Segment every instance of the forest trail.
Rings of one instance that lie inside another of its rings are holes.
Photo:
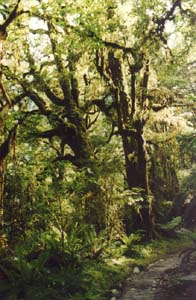
[[[196,260],[195,251],[190,257],[189,261],[182,263],[187,256],[185,252],[182,256],[180,252],[178,253],[169,255],[164,258],[166,259],[161,259],[149,265],[144,271],[137,273],[132,273],[130,277],[127,280],[122,294],[119,300],[187,300],[196,300]]]

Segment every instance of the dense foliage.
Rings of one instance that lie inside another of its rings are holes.
[[[195,62],[196,5],[194,0],[156,1],[109,0],[105,1],[74,0],[59,1],[45,0],[19,1],[9,0],[5,3],[0,2],[0,206],[0,298],[12,300],[19,299],[69,299],[103,300],[110,296],[110,288],[125,276],[124,266],[113,263],[123,258],[143,257],[149,250],[146,242],[163,236],[174,237],[176,228],[183,226],[194,229],[196,222],[190,211],[196,213],[195,160],[196,141],[195,136],[196,85]]]

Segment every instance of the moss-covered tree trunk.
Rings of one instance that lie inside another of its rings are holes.
[[[29,65],[29,72],[31,72],[34,79],[34,87],[27,81],[21,79],[20,83],[26,96],[37,106],[40,114],[46,117],[51,128],[52,129],[40,132],[37,132],[35,137],[47,139],[51,142],[54,137],[58,137],[60,141],[57,160],[69,161],[78,167],[83,167],[87,165],[91,156],[91,149],[89,141],[85,122],[84,113],[79,104],[79,97],[80,91],[78,86],[77,71],[77,64],[80,56],[68,51],[67,56],[66,67],[61,55],[61,49],[58,42],[57,36],[54,35],[55,31],[54,25],[48,21],[48,34],[51,53],[54,58],[53,67],[56,73],[55,75],[58,83],[58,87],[55,91],[52,80],[48,82],[42,75],[40,70],[42,66],[35,67],[37,64],[36,60],[33,56],[30,45],[27,45],[27,58]]]
[[[4,163],[2,160],[0,163],[0,228],[2,228],[3,221],[3,217],[4,203],[3,199],[4,189],[5,174],[4,169]]]
[[[16,134],[16,130],[17,126],[15,126],[12,130],[11,129],[7,138],[0,146],[0,226],[2,229],[3,223],[4,205],[4,188],[5,184],[6,166],[6,159],[14,142]]]
[[[149,194],[150,190],[148,180],[148,176],[147,155],[145,145],[145,140],[143,135],[143,131],[145,123],[144,120],[135,117],[136,105],[135,84],[135,73],[132,74],[131,91],[131,97],[126,93],[125,84],[120,60],[115,57],[114,51],[109,51],[108,58],[108,65],[113,83],[113,87],[111,88],[115,101],[116,111],[117,109],[118,129],[122,139],[124,153],[127,185],[129,189],[137,188],[142,190],[143,200],[141,207],[135,226],[138,228],[143,228],[150,234],[152,231],[153,224],[151,210],[151,206],[149,202]],[[147,81],[145,77],[145,71],[144,74],[143,85],[145,85],[142,93],[142,97],[145,98]]]

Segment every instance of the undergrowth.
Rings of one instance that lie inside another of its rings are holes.
[[[1,256],[0,267],[0,300],[7,300],[85,300],[107,300],[111,298],[111,289],[119,287],[135,266],[138,266],[140,270],[150,263],[164,256],[169,253],[179,252],[191,245],[195,235],[187,231],[185,232],[179,232],[177,239],[162,239],[156,240],[146,243],[140,241],[139,236],[135,235],[122,239],[121,243],[115,243],[108,246],[99,258],[83,257],[78,253],[70,253],[65,249],[63,253],[59,248],[41,249],[36,252],[25,248],[23,244],[15,249],[14,255],[8,256]]]

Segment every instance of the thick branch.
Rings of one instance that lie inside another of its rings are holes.
[[[36,136],[40,138],[46,138],[50,140],[51,139],[53,138],[51,137],[57,136],[61,136],[60,132],[59,127],[56,127],[56,128],[42,132],[37,133]]]
[[[60,156],[55,159],[55,161],[68,161],[70,162],[75,166],[80,168],[82,165],[76,157],[70,154],[66,154],[65,156]]]
[[[34,102],[39,109],[42,114],[46,116],[49,116],[51,112],[48,110],[46,105],[44,101],[37,93],[32,91],[27,90],[25,91],[27,96]]]
[[[18,9],[19,3],[20,5],[21,0],[18,0],[16,5],[12,11],[9,15],[8,17],[2,25],[0,25],[0,30],[1,36],[6,37],[6,32],[7,28],[13,21],[18,15],[17,11]]]
[[[50,88],[46,83],[42,77],[37,73],[35,75],[34,73],[36,80],[37,78],[37,84],[38,84],[49,99],[51,102],[59,106],[64,106],[65,104],[64,100],[63,100],[56,96]]]
[[[25,76],[31,74],[33,75],[36,81],[37,85],[41,91],[45,92],[45,93],[49,99],[50,100],[55,104],[60,106],[64,106],[64,101],[55,95],[42,77],[38,71],[36,71],[35,62],[35,61],[32,55],[31,55],[29,47],[28,46],[27,53],[30,66],[30,70],[29,72],[25,74]]]
[[[157,112],[167,107],[169,105],[165,104],[164,105],[158,104],[153,104],[151,107],[154,112]]]
[[[47,108],[46,104],[42,98],[35,92],[31,90],[29,90],[29,84],[27,81],[18,79],[15,75],[11,73],[8,67],[2,65],[4,73],[7,77],[10,77],[15,80],[20,84],[24,91],[24,94],[21,95],[25,96],[24,95],[30,98],[36,105],[39,109],[42,114],[47,116],[51,113],[50,112]],[[20,95],[19,98],[20,100]]]
[[[155,17],[154,16],[153,21],[156,27],[154,29],[154,27],[149,30],[143,40],[140,46],[142,47],[147,41],[151,41],[151,42],[155,39],[153,38],[158,38],[169,51],[171,56],[172,56],[172,52],[170,48],[169,48],[167,44],[167,40],[164,36],[163,34],[165,29],[165,25],[167,21],[171,21],[174,20],[175,16],[174,14],[177,7],[179,7],[180,11],[182,12],[181,4],[181,0],[177,0],[175,1],[174,1],[171,7],[166,13],[164,16],[160,17]]]
[[[107,94],[101,99],[94,99],[90,101],[87,101],[86,105],[84,107],[84,111],[85,111],[89,110],[88,114],[94,114],[98,112],[96,111],[92,112],[91,113],[90,108],[95,105],[98,109],[106,115],[106,116],[111,117],[110,110],[115,107],[116,103],[113,101],[109,104],[107,104],[106,100],[109,95],[111,95],[112,94]]]
[[[69,105],[70,103],[71,97],[71,93],[69,83],[65,78],[64,73],[64,67],[61,58],[59,57],[57,47],[56,42],[52,37],[52,24],[49,22],[47,22],[48,26],[49,36],[52,49],[52,50],[54,57],[56,65],[57,70],[59,74],[59,82],[63,92],[64,98],[67,104]]]
[[[55,104],[59,106],[64,106],[64,104],[65,104],[63,100],[56,96],[51,90],[47,84],[43,81],[42,83],[43,85],[44,91],[48,98]]]
[[[160,18],[154,21],[158,25],[157,30],[158,32],[163,33],[163,32],[165,28],[166,21],[170,21],[174,19],[174,13],[177,7],[181,8],[181,0],[176,0],[172,5],[170,9],[171,10],[168,10],[165,16]]]
[[[101,41],[106,47],[110,47],[114,49],[118,49],[123,51],[125,53],[130,53],[133,57],[135,60],[136,56],[135,49],[134,49],[130,47],[126,47],[122,45],[120,45],[116,43],[102,40]]]
[[[94,38],[95,39],[107,47],[109,47],[113,49],[117,49],[121,50],[125,53],[129,53],[133,56],[134,60],[136,57],[136,52],[134,48],[132,47],[126,47],[117,43],[104,40],[96,35],[95,32],[92,31],[88,29],[88,31],[86,31],[86,36],[92,38],[90,39]]]

